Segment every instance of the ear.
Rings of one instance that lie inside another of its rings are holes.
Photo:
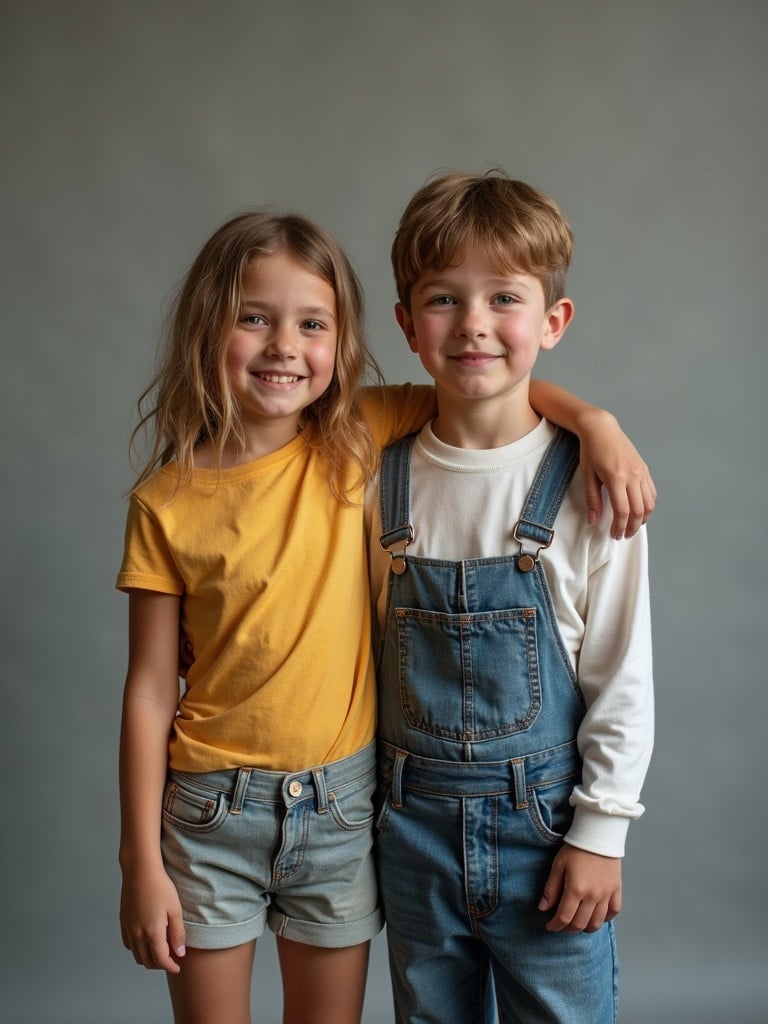
[[[413,325],[413,319],[402,303],[398,302],[395,307],[395,315],[398,323],[409,345],[411,351],[417,352],[417,347]]]
[[[548,311],[542,337],[541,348],[549,351],[555,347],[565,332],[574,315],[574,305],[571,299],[561,298]]]

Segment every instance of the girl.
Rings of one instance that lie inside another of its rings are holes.
[[[423,424],[434,411],[430,388],[357,389],[366,368],[376,368],[363,343],[361,291],[352,268],[332,238],[303,218],[255,213],[234,218],[213,235],[192,266],[176,299],[164,364],[140,402],[152,395],[154,403],[139,425],[151,425],[153,441],[148,461],[131,494],[124,557],[116,585],[130,594],[130,634],[121,741],[121,924],[124,943],[140,965],[166,970],[177,1023],[248,1024],[253,952],[266,923],[277,935],[286,1024],[355,1024],[360,1020],[370,939],[382,927],[372,857],[375,703],[362,497],[382,444]],[[599,478],[606,480],[615,510],[614,534],[633,533],[651,510],[654,494],[648,471],[613,419],[547,384],[534,393],[543,414],[579,432],[587,450],[596,443],[601,464],[584,470],[592,485],[591,512],[599,511]],[[178,675],[179,627],[196,653],[180,699]]]

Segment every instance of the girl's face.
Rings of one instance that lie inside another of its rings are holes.
[[[268,436],[270,449],[286,443],[296,435],[302,411],[326,392],[333,378],[337,338],[336,300],[333,288],[284,251],[252,260],[244,277],[241,308],[229,342],[226,362],[231,388],[239,404],[246,434],[257,449]]]

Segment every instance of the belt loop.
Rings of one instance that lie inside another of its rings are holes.
[[[528,805],[526,780],[524,763],[526,762],[523,757],[518,759],[513,759],[510,763],[513,771],[515,795],[515,810],[527,809]]]
[[[239,815],[242,811],[243,804],[252,769],[248,768],[239,768],[233,791],[230,809],[229,813]]]
[[[317,810],[319,814],[327,813],[329,808],[328,803],[329,796],[327,790],[324,770],[322,766],[312,769],[312,773],[315,789],[317,801]]]
[[[393,767],[392,790],[392,806],[397,809],[403,808],[402,785],[402,778],[405,761],[408,755],[405,751],[397,750]]]

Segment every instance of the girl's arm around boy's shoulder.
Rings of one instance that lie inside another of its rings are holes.
[[[614,539],[633,536],[648,519],[654,510],[657,495],[655,486],[648,467],[613,415],[608,411],[590,404],[551,382],[533,379],[530,383],[530,400],[535,410],[552,422],[576,434],[581,442],[580,462],[585,484],[588,522],[593,525],[600,519],[603,505],[601,487],[605,487],[613,512],[611,534]]]
[[[603,510],[602,486],[606,490],[612,509],[611,535],[616,539],[632,537],[649,518],[655,507],[656,489],[647,465],[612,413],[588,403],[555,384],[532,379],[530,389],[532,406],[544,417],[578,435],[581,445],[580,461],[585,483],[588,521],[596,524]],[[361,404],[378,446],[382,448],[396,439],[422,427],[436,415],[437,408],[434,390],[431,386],[405,384],[363,389]]]
[[[121,835],[119,856],[123,876],[120,915],[123,942],[140,965],[175,973],[179,971],[178,959],[183,956],[185,939],[180,903],[175,889],[163,867],[160,844],[162,794],[165,786],[169,738],[179,700],[178,645],[180,602],[179,596],[135,589],[129,593],[129,662],[124,693],[120,748]]]
[[[393,385],[364,388],[361,397],[361,406],[375,438],[377,445],[382,448],[393,441],[422,427],[436,415],[437,409],[434,387],[427,385],[417,385],[406,383],[401,385]]]

